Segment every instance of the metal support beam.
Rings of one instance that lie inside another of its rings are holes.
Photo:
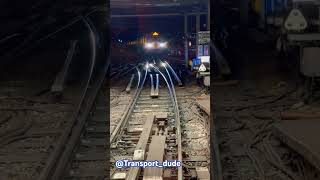
[[[196,50],[197,53],[196,53],[198,57],[198,48],[199,43],[198,39],[199,41],[198,33],[200,30],[200,14],[197,14],[196,17],[196,38],[197,52]]]
[[[188,17],[185,13],[184,18],[184,30],[185,46],[184,50],[185,58],[185,66],[188,67],[188,62],[189,64],[188,59]]]
[[[198,33],[200,30],[200,18],[201,14],[196,14],[196,32]]]
[[[210,31],[210,23],[211,25],[210,20],[210,0],[208,0],[208,7],[207,20],[207,30]]]

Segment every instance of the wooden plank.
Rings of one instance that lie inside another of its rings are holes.
[[[144,126],[143,125],[143,130],[141,134],[135,150],[135,152],[141,152],[143,153],[143,157],[136,157],[134,156],[133,160],[144,160],[144,155],[146,148],[151,132],[153,123],[155,118],[154,115],[150,115],[146,120]],[[141,168],[135,167],[134,168],[130,168],[128,175],[126,179],[127,180],[136,180],[138,176],[140,169]],[[138,153],[136,154],[140,154],[142,153]]]
[[[140,137],[139,141],[136,147],[136,150],[145,150],[147,143],[149,139],[151,133],[152,127],[154,120],[155,117],[152,115],[150,116],[149,116],[147,120],[146,119],[145,123],[143,127],[143,130]]]
[[[164,162],[163,161],[165,146],[166,136],[152,136],[152,140],[150,146],[149,144],[149,149],[147,159],[149,161],[154,161],[156,160],[160,162]],[[163,174],[163,168],[153,167],[146,167],[144,171],[143,180],[155,180],[157,179],[162,180]]]
[[[57,75],[55,80],[54,83],[51,88],[51,92],[62,92],[64,90],[65,82],[67,79],[67,77],[69,69],[71,62],[72,59],[76,48],[77,42],[77,40],[72,40],[68,51],[67,57],[63,66],[61,70]]]
[[[126,88],[126,92],[129,93],[131,89],[132,84],[135,74],[132,74],[131,78]]]
[[[207,115],[211,116],[210,115],[210,96],[206,96],[202,97],[197,98],[197,101],[196,99],[197,104],[199,107],[200,108],[207,113]]]

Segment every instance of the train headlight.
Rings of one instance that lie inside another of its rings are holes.
[[[154,48],[154,43],[145,43],[145,48],[150,49]]]
[[[167,48],[167,42],[160,42],[159,45],[160,48]]]

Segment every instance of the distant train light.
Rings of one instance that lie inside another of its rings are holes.
[[[191,41],[189,41],[189,47],[193,46],[192,45]]]
[[[145,43],[145,48],[150,49],[154,48],[154,43]]]
[[[160,48],[167,48],[167,42],[160,42],[159,45]]]
[[[154,36],[158,36],[160,34],[157,32],[153,32],[152,36],[153,35]]]

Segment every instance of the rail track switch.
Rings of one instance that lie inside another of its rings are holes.
[[[165,121],[160,121],[159,123],[159,127],[162,128],[165,126]]]

